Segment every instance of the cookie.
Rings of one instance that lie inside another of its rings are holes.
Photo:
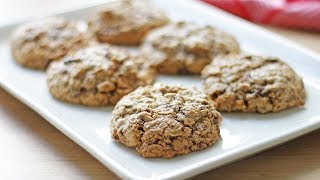
[[[149,86],[141,87],[129,94],[125,96],[118,102],[113,111],[113,115],[111,125],[111,133],[113,138],[117,141],[129,147],[134,147],[139,154],[144,157],[154,157],[171,158],[177,155],[187,154],[191,152],[201,150],[213,145],[219,139],[219,123],[222,119],[220,113],[216,111],[212,103],[209,102],[205,95],[196,90],[189,90],[180,86],[168,86],[162,85],[160,86]]]
[[[11,40],[11,50],[13,58],[20,64],[26,67],[37,69],[46,69],[50,62],[58,59],[66,55],[70,50],[74,50],[86,46],[89,42],[91,37],[90,36],[85,23],[82,24],[78,22],[72,22],[60,17],[54,17],[56,18],[51,18],[39,20],[34,22],[24,24],[19,27],[13,32]]]
[[[188,22],[175,22],[177,23],[172,23],[164,27],[158,29],[148,34],[144,42],[142,49],[143,54],[157,67],[158,72],[166,74],[200,74],[202,69],[211,62],[213,57],[220,54],[238,53],[240,48],[235,38],[228,34],[209,25],[199,25]]]
[[[47,71],[47,80],[50,93],[56,98],[63,101],[90,106],[99,106],[115,104],[121,97],[137,88],[137,87],[153,83],[155,76],[155,70],[148,65],[142,57],[131,55],[126,49],[104,45],[94,45],[77,51],[73,54],[66,56],[60,61],[51,63]]]
[[[303,81],[295,72],[295,71],[286,64],[277,58],[242,54],[240,55],[233,55],[217,58],[203,70],[202,77],[204,80],[205,91],[208,96],[214,103],[218,111],[229,111],[256,112],[261,113],[276,112],[293,107],[302,106],[305,102],[305,91]]]
[[[122,45],[138,45],[149,31],[153,29],[161,26],[167,23],[169,20],[162,11],[155,8],[147,2],[143,1],[135,0],[120,0],[113,2],[109,3],[98,12],[89,22],[89,26],[91,30],[95,33],[97,37],[101,42],[105,42],[113,44]]]

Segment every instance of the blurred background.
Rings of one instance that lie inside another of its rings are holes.
[[[320,0],[201,0],[213,6],[218,7],[241,17],[256,23],[267,29],[282,35],[290,39],[306,46],[316,51],[320,51]],[[22,20],[27,20],[36,17],[44,16],[56,13],[88,6],[110,1],[111,0],[0,0],[0,26]]]
[[[0,0],[0,25],[3,25],[11,23],[15,21],[23,20],[27,20],[34,17],[44,16],[65,11],[79,8],[97,4],[100,3],[107,2],[110,0]]]
[[[256,23],[267,24],[271,24],[277,26],[287,27],[291,28],[304,29],[316,31],[320,32],[320,0],[199,0],[224,10],[248,20]],[[77,8],[109,1],[111,0],[0,0],[0,25],[9,23],[21,19],[29,19],[32,17],[36,17]]]
[[[284,27],[302,29],[316,31],[320,31],[320,0],[201,0],[236,15],[248,20],[258,23],[267,24],[271,24],[277,26],[282,26]]]

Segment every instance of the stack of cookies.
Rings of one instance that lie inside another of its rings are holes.
[[[287,64],[274,57],[267,57],[245,53],[241,51],[240,46],[235,37],[210,25],[202,25],[187,21],[171,22],[165,13],[148,3],[136,0],[122,0],[110,3],[99,9],[90,19],[87,23],[79,21],[71,21],[61,17],[49,18],[21,25],[13,32],[11,40],[11,49],[13,58],[21,65],[28,68],[46,70],[48,88],[53,97],[62,101],[89,106],[100,106],[115,105],[111,122],[111,135],[118,142],[130,147],[134,147],[139,154],[144,157],[156,157],[169,158],[207,148],[216,143],[220,136],[219,126],[222,120],[222,115],[217,111],[230,112],[242,112],[265,113],[276,112],[294,107],[303,106],[305,102],[305,93],[303,81]],[[188,89],[180,85],[153,85],[157,73],[166,74],[201,75],[205,94],[197,89]],[[139,48],[139,53],[132,53],[131,47]]]

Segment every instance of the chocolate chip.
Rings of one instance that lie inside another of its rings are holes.
[[[73,63],[77,63],[81,62],[81,59],[68,59],[64,61],[64,64],[67,65]]]

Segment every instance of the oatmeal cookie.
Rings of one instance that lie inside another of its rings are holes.
[[[56,98],[63,101],[91,106],[100,106],[114,104],[126,94],[132,91],[139,86],[141,86],[153,83],[155,76],[155,70],[148,65],[142,57],[130,55],[126,49],[105,45],[95,45],[76,51],[74,54],[66,56],[60,61],[51,63],[47,71],[47,80],[49,89],[52,95]]]
[[[54,17],[56,18],[51,18],[39,20],[34,22],[24,24],[19,27],[13,32],[11,40],[11,51],[14,59],[19,63],[26,67],[37,69],[46,69],[50,62],[58,59],[66,55],[70,50],[74,50],[88,45],[91,38],[90,34],[87,30],[87,25],[84,23],[76,22],[72,22],[60,17]]]
[[[188,22],[176,22],[155,30],[148,34],[144,42],[142,49],[143,54],[152,62],[156,65],[158,72],[166,74],[200,74],[202,69],[211,62],[213,57],[220,54],[238,53],[240,50],[239,45],[235,39],[235,38],[228,34],[209,25],[199,25]]]
[[[158,87],[150,86],[140,87],[133,92],[125,96],[119,101],[114,109],[111,125],[111,132],[112,136],[116,141],[120,142],[129,147],[134,147],[139,154],[144,157],[154,157],[171,158],[177,155],[181,155],[207,148],[215,143],[219,137],[219,124],[222,119],[220,113],[216,111],[213,105],[208,100],[205,95],[196,90],[189,90],[180,86],[168,86],[162,85]]]
[[[242,54],[240,55],[233,55],[217,58],[203,70],[202,75],[206,93],[209,97],[215,103],[215,107],[220,111],[228,111],[257,112],[261,113],[276,112],[292,107],[301,106],[305,104],[305,93],[303,81],[289,66],[277,58]]]
[[[89,22],[89,26],[91,30],[95,33],[97,37],[101,42],[105,42],[113,44],[124,45],[138,45],[147,33],[148,32],[153,29],[161,26],[167,23],[170,20],[164,15],[165,14],[148,3],[144,1],[134,0],[119,0],[108,4],[104,7],[96,14],[93,17]]]

